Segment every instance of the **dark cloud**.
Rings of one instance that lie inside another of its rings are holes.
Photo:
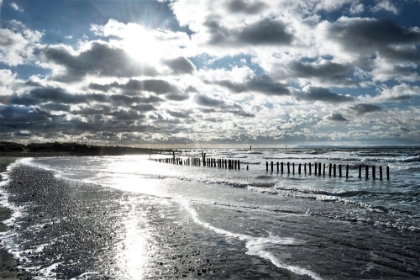
[[[110,84],[106,84],[102,85],[102,84],[91,83],[89,86],[90,89],[99,90],[105,92],[109,91],[113,88],[118,88],[123,90],[125,94],[134,95],[141,91],[146,91],[153,92],[157,94],[178,93],[179,89],[175,86],[165,80],[155,79],[140,80],[130,79],[127,83],[123,84],[118,83],[114,82]]]
[[[256,76],[252,78],[244,83],[235,83],[230,80],[222,80],[214,82],[213,83],[224,87],[228,89],[234,93],[239,93],[253,91],[262,93],[268,95],[279,95],[277,96],[286,95],[290,94],[289,88],[288,90],[287,85],[277,82],[267,75],[263,75],[261,76]]]
[[[89,50],[84,51],[77,55],[72,55],[66,48],[59,46],[54,46],[45,48],[41,50],[46,59],[51,62],[64,67],[67,71],[67,73],[63,75],[54,77],[56,79],[65,82],[70,82],[82,79],[84,76],[89,75],[113,77],[153,76],[157,75],[157,70],[147,65],[136,62],[122,49],[112,47],[106,44],[94,42]]]
[[[210,44],[216,45],[243,46],[244,44],[255,45],[287,45],[292,42],[293,36],[286,31],[286,25],[282,22],[270,19],[264,19],[260,21],[238,29],[231,30],[220,25],[216,19],[209,19],[204,25],[209,29],[211,35]]]
[[[183,93],[175,94],[177,93],[173,93],[165,95],[165,97],[167,100],[178,101],[183,101],[188,99],[189,97],[188,93]]]
[[[136,110],[130,110],[132,109],[128,110],[119,110],[111,112],[110,115],[114,117],[113,121],[114,120],[121,121],[133,121],[143,119],[145,118],[145,116],[141,114]]]
[[[416,30],[412,30],[397,24],[387,19],[375,20],[377,19],[362,19],[358,18],[354,19],[334,22],[329,31],[329,34],[332,39],[337,40],[342,44],[345,49],[359,53],[368,56],[375,54],[378,50],[381,55],[392,59],[407,60],[419,60],[419,51],[415,49],[400,47],[395,46],[405,46],[408,44],[420,44],[420,32]]]
[[[382,109],[382,108],[376,105],[363,103],[359,103],[361,104],[356,104],[352,106],[348,107],[352,110],[358,113],[359,114],[364,114],[379,111],[383,110]]]
[[[0,122],[2,127],[6,123],[10,123],[18,126],[22,123],[37,122],[48,122],[52,121],[53,116],[47,112],[36,107],[29,106],[31,107],[12,105],[0,105]]]
[[[242,117],[251,118],[255,117],[256,116],[252,113],[247,112],[240,110],[232,110],[228,112],[231,113],[234,115]]]
[[[50,111],[62,111],[69,112],[70,110],[70,106],[68,105],[56,103],[46,103],[48,104],[43,104],[41,107]]]
[[[197,94],[194,99],[197,104],[202,106],[213,107],[225,107],[225,102],[221,100],[217,100],[209,97],[205,95]]]
[[[250,2],[245,0],[233,0],[228,3],[227,7],[230,12],[235,13],[256,14],[257,14],[267,7],[268,6],[264,3],[259,1]]]
[[[354,67],[348,64],[340,64],[332,62],[327,62],[323,64],[314,64],[298,62],[294,62],[289,65],[289,69],[291,72],[291,77],[313,78],[317,78],[323,82],[326,82],[330,84],[350,85],[356,83],[347,77],[347,76]]]
[[[147,112],[156,110],[156,108],[150,104],[137,104],[133,106],[131,106],[131,109],[137,110],[141,112]]]
[[[177,111],[167,110],[167,113],[176,118],[189,118],[189,117],[192,112],[193,111],[186,110],[188,111]]]
[[[306,91],[295,92],[295,96],[299,99],[301,99],[307,101],[320,101],[330,103],[334,103],[351,102],[355,100],[354,98],[350,96],[346,96],[334,93],[329,90],[325,88],[315,87],[311,87]]]
[[[346,118],[341,115],[343,114],[337,113],[334,113],[330,114],[327,118],[328,120],[333,121],[344,122],[349,120],[347,119]]]
[[[165,60],[163,61],[165,65],[166,65],[176,74],[192,74],[196,69],[195,65],[188,59],[184,57],[177,57],[179,58]]]

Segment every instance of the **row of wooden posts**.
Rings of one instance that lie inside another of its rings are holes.
[[[223,159],[219,159],[209,158],[202,160],[202,158],[188,158],[184,159],[180,158],[175,158],[171,157],[173,158],[169,158],[153,159],[157,162],[169,163],[179,165],[195,166],[199,166],[203,165],[205,167],[219,168],[226,169],[239,170],[241,169],[241,165],[240,160]],[[248,170],[248,165],[247,168]]]
[[[337,177],[337,166],[338,168],[338,175],[341,179],[342,175],[342,166],[340,163],[338,166],[330,163],[328,167],[329,172],[328,173],[328,177]],[[313,164],[314,170],[314,175],[317,176],[322,176],[320,175],[326,176],[326,164],[316,163]],[[295,163],[289,164],[291,163],[287,162],[287,174],[291,174],[291,166],[292,168],[292,174],[295,174]],[[284,173],[284,162],[276,163],[277,172]],[[374,181],[376,178],[376,166],[371,166],[372,172],[372,177]],[[365,177],[367,181],[369,178],[369,166],[365,165]],[[379,179],[382,180],[383,178],[383,173],[382,166],[379,166]],[[389,166],[386,166],[386,174],[387,180],[390,180],[390,175]],[[308,167],[309,175],[313,174],[312,173],[312,164],[308,162]],[[346,178],[349,179],[349,165],[346,165]],[[359,165],[359,178],[362,179],[362,165]],[[304,174],[307,174],[307,163],[303,163]],[[298,165],[298,174],[301,174],[302,165],[300,162]],[[270,165],[272,173],[274,170],[274,164],[272,161]],[[270,163],[266,162],[266,171],[269,171],[269,164]]]

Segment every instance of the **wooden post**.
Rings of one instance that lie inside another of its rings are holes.
[[[335,178],[336,176],[336,164],[333,164],[333,172]]]
[[[301,175],[301,163],[299,163],[298,170],[298,174]]]
[[[240,160],[238,160],[238,168],[240,171]]]
[[[359,179],[361,179],[362,170],[361,172],[362,169],[362,167],[360,164],[359,167]]]
[[[309,163],[309,174],[310,176],[312,172],[311,168],[312,169],[311,167],[311,163]]]
[[[281,173],[283,174],[284,173],[283,162],[281,162]]]
[[[373,180],[376,180],[376,167],[374,166],[372,166],[372,176]]]
[[[317,163],[314,163],[314,174],[316,177],[317,173],[317,165],[318,167]]]
[[[318,169],[319,171],[318,176],[321,176],[322,172],[321,174],[321,163],[319,163]]]
[[[291,163],[287,162],[287,171],[289,175],[290,173],[290,164]]]
[[[277,174],[279,171],[279,162],[277,162],[276,164],[277,170]]]
[[[292,163],[292,167],[293,175],[295,174],[295,163]]]
[[[383,178],[382,166],[379,167],[380,175],[380,179],[382,182]]]
[[[306,163],[304,163],[304,172],[306,176],[307,171],[306,167]]]
[[[323,175],[325,178],[326,169],[326,165],[324,162],[323,167]]]
[[[346,179],[350,178],[349,177],[349,166],[347,163],[346,170]]]
[[[341,179],[342,175],[342,167],[340,163],[339,165],[339,176]]]
[[[266,160],[266,170],[268,173],[268,162]]]
[[[329,177],[333,176],[332,175],[332,165],[330,162],[329,167]]]
[[[274,164],[273,166],[273,161],[271,161],[271,172],[273,172],[274,168],[273,169]]]
[[[390,180],[390,173],[389,166],[387,166],[386,170],[387,168],[387,180]]]
[[[246,170],[249,170],[249,166],[247,164]]]
[[[368,180],[369,174],[369,169],[367,165],[366,164],[365,171],[365,176],[366,180]]]

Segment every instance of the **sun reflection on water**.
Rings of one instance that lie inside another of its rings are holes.
[[[117,245],[115,258],[118,271],[124,274],[117,277],[120,279],[143,279],[148,277],[149,272],[147,268],[149,267],[149,259],[147,250],[149,234],[147,230],[147,220],[142,216],[137,214],[135,197],[123,202],[125,210],[121,218],[124,219],[119,237],[120,241]]]

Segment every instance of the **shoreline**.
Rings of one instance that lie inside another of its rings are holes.
[[[9,253],[7,251],[3,246],[2,241],[0,241],[0,278],[5,279],[18,279],[16,268],[18,264],[17,260],[13,258],[13,256]],[[12,212],[10,209],[0,206],[0,232],[4,232],[8,230],[7,226],[3,222],[11,217]],[[19,158],[15,157],[0,157],[0,173],[4,173],[9,165],[15,162]],[[1,182],[3,179],[1,177]]]

